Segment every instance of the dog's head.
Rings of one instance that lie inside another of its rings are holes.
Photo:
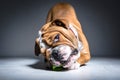
[[[35,50],[35,54],[38,56],[41,52],[50,63],[51,64],[57,66],[61,66],[61,65],[65,68],[67,68],[71,66],[80,56],[80,51],[82,48],[82,44],[79,39],[77,30],[74,26],[76,25],[71,24],[65,20],[61,19],[57,19],[50,22],[49,22],[43,26],[39,32],[39,38],[36,39]]]

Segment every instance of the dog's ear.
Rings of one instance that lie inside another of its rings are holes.
[[[35,42],[35,55],[38,56],[39,56],[40,52],[40,48],[38,38],[37,38]]]

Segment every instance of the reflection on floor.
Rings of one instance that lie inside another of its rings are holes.
[[[80,67],[78,70],[62,71],[54,71],[46,70],[44,64],[44,62],[39,60],[40,59],[24,58],[8,58],[6,59],[0,59],[0,80],[120,80],[120,59],[104,58],[92,58],[90,62],[85,66]]]

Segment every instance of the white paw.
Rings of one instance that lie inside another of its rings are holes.
[[[76,62],[70,66],[69,69],[74,70],[75,69],[79,69],[80,68],[80,64],[77,62]]]

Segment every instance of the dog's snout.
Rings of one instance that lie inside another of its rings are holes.
[[[62,56],[60,55],[58,50],[53,50],[52,52],[52,56],[56,61],[60,61],[62,58]]]

